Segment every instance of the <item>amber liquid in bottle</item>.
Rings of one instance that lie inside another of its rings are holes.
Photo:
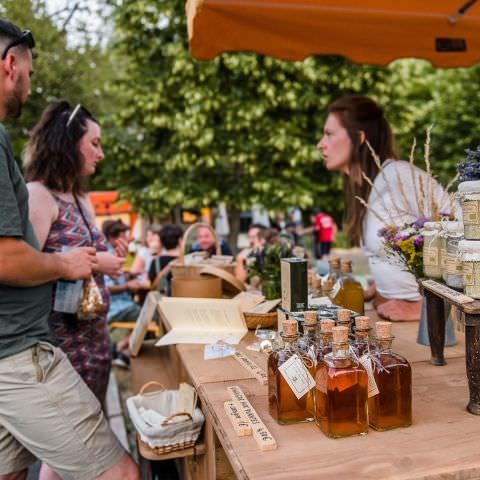
[[[316,362],[318,347],[318,340],[316,331],[317,327],[316,323],[311,325],[304,324],[304,334],[299,339],[297,345],[299,350],[303,355],[302,359],[305,366],[314,379],[315,377]],[[308,416],[306,420],[313,421],[315,417],[315,399],[314,388],[307,394],[306,403],[306,409]]]
[[[369,417],[370,426],[375,429],[381,431],[401,427],[406,427],[412,425],[412,382],[411,367],[407,360],[396,353],[392,352],[391,347],[392,340],[378,342],[379,351],[374,355],[381,365],[381,369],[374,363],[374,376],[380,393],[368,399]]]
[[[283,337],[285,345],[283,349],[270,353],[268,360],[268,390],[269,412],[272,417],[280,424],[287,424],[305,422],[310,420],[312,415],[307,412],[307,399],[311,394],[309,393],[298,399],[278,369],[284,363],[294,354],[299,352],[296,351],[294,344],[298,336],[294,337]]]
[[[367,401],[367,374],[363,367],[348,355],[348,343],[340,344],[334,343],[333,352],[322,359],[317,366],[316,375],[316,385],[315,389],[316,395],[316,423],[325,435],[332,438],[339,438],[354,435],[366,434],[368,430]]]
[[[353,311],[359,313],[360,315],[364,315],[364,304],[363,289],[360,283],[351,276],[351,262],[345,261],[347,262],[342,263],[342,274],[336,283],[331,293],[331,299],[334,304]]]

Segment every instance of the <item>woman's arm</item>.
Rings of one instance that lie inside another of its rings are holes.
[[[137,275],[143,272],[145,268],[145,260],[143,254],[143,249],[141,248],[136,254],[129,271],[131,275]]]
[[[41,249],[43,249],[47,240],[51,227],[58,215],[58,207],[54,199],[49,191],[44,185],[39,182],[29,182],[27,186],[29,193],[29,218],[32,224],[33,228]]]
[[[95,270],[97,272],[102,273],[111,277],[114,278],[121,274],[121,268],[125,262],[125,258],[114,255],[108,252],[97,252],[97,256],[98,264]]]

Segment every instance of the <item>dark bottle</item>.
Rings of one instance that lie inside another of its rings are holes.
[[[392,323],[380,321],[376,323],[376,338],[377,350],[373,356],[374,377],[380,393],[369,398],[368,402],[370,427],[381,431],[401,427],[406,427],[412,425],[412,383],[411,366],[405,358],[393,352],[391,347],[393,338],[391,331]]]
[[[318,363],[315,377],[316,383],[316,423],[325,435],[332,438],[337,438],[349,436],[366,434],[368,430],[367,401],[367,374],[363,366],[350,356],[348,340],[348,329],[344,327],[333,327],[333,352],[327,355]]]

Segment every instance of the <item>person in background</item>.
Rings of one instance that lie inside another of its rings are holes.
[[[426,184],[431,181],[433,197],[440,212],[451,212],[452,206],[449,196],[435,180],[429,179],[426,172],[402,160],[398,160],[394,150],[394,138],[389,124],[381,107],[371,99],[359,96],[337,99],[329,107],[323,135],[317,147],[321,151],[327,170],[343,172],[345,198],[345,218],[344,227],[353,245],[362,243],[370,259],[370,267],[376,286],[376,296],[375,301],[379,315],[393,321],[420,320],[422,301],[415,276],[390,262],[382,254],[382,244],[377,232],[389,222],[399,226],[413,222],[422,216],[427,218],[433,216],[428,202],[423,202],[423,212],[417,200],[416,186],[411,179],[413,175]],[[382,169],[382,175],[368,146],[367,141],[379,158]],[[368,210],[356,197],[363,199],[369,206]],[[361,175],[367,176],[373,184],[374,188]]]
[[[136,254],[130,269],[130,274],[138,277],[141,284],[148,280],[148,274],[153,258],[161,253],[161,246],[160,237],[161,227],[160,225],[152,224],[147,228],[145,240],[146,245],[140,247]]]
[[[140,313],[141,307],[133,301],[133,294],[139,290],[141,286],[140,282],[135,278],[128,279],[126,273],[123,272],[113,277],[105,276],[105,280],[110,296],[110,307],[108,311],[107,318],[108,323],[117,322],[136,322]],[[108,250],[113,253],[119,240],[128,241],[129,226],[122,222],[122,220],[106,220],[102,226],[102,230],[107,240],[108,246]],[[126,336],[114,345],[112,351],[112,364],[126,368],[129,366],[130,361],[127,353],[128,347],[129,336]]]
[[[206,252],[210,256],[216,254],[216,247],[215,238],[212,232],[208,227],[204,226],[199,226],[196,232],[196,242],[192,246],[189,253],[196,252]],[[222,255],[233,255],[232,251],[229,245],[222,239],[219,242]]]
[[[312,227],[314,250],[316,259],[321,260],[328,260],[330,253],[331,247],[334,241],[337,227],[335,222],[331,216],[323,212],[317,212],[311,217],[312,223]],[[308,231],[304,229],[304,233],[308,233]]]
[[[149,274],[149,278],[152,288],[164,292],[167,296],[171,296],[171,283],[172,275],[170,270],[169,263],[177,258],[180,253],[180,242],[184,232],[180,226],[173,224],[165,224],[160,231],[160,241],[162,248],[162,253],[154,258],[150,267]]]
[[[0,479],[5,480],[26,480],[28,466],[38,458],[49,463],[63,478],[112,480],[119,479],[137,480],[140,472],[110,429],[98,401],[74,369],[62,350],[52,345],[48,324],[52,295],[52,283],[60,279],[73,281],[90,278],[93,269],[97,270],[99,261],[94,247],[76,247],[67,252],[42,253],[29,219],[29,194],[14,158],[10,142],[4,128],[0,125],[0,276]],[[9,116],[17,118],[30,92],[30,78],[33,71],[32,50],[35,45],[33,34],[27,30],[22,31],[10,22],[0,18],[0,121]]]
[[[251,253],[262,249],[265,243],[265,239],[263,233],[267,228],[262,224],[256,223],[250,225],[247,233],[249,244],[249,246],[240,251],[236,256],[235,275],[241,282],[246,282],[247,278],[246,260]]]

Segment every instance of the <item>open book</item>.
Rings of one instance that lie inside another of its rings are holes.
[[[215,299],[167,297],[161,300],[158,305],[159,310],[166,324],[170,326],[170,330],[155,344],[159,346],[182,343],[211,344],[221,340],[230,344],[238,344],[247,331],[244,318],[238,302],[230,299]]]

